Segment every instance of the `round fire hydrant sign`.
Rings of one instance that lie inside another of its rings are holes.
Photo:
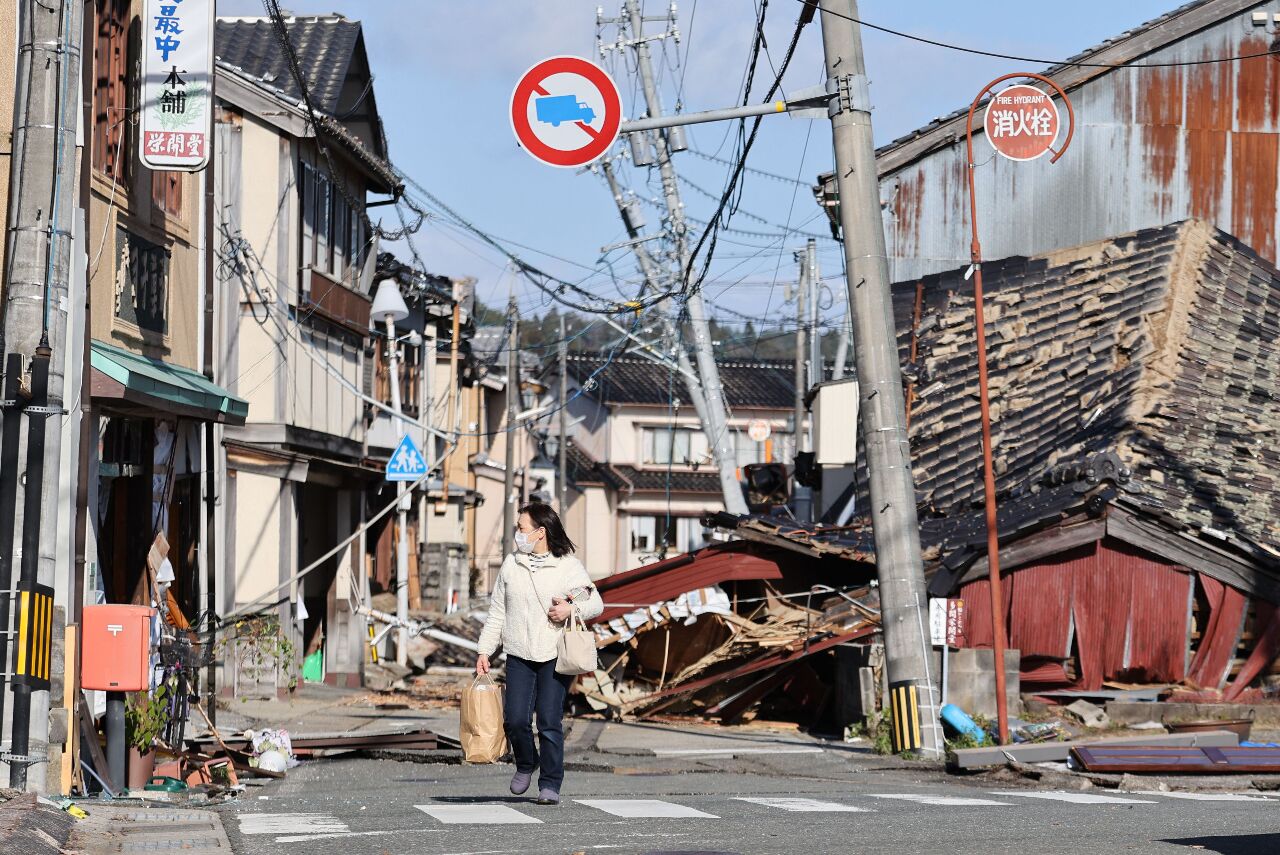
[[[994,95],[988,105],[984,121],[985,136],[997,152],[1007,158],[1017,161],[1034,160],[1049,151],[1058,134],[1060,125],[1058,109],[1052,99],[1041,90],[1030,85],[1018,84],[1007,88]]]

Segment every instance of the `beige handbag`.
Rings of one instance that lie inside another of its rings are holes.
[[[595,672],[598,668],[597,649],[594,633],[588,630],[575,608],[558,641],[557,650],[556,673],[568,675],[578,675]]]
[[[561,631],[557,644],[556,672],[565,675],[578,675],[595,672],[598,667],[597,650],[594,633],[587,629],[576,608],[574,608],[566,625]],[[543,602],[531,569],[526,568],[529,573],[531,584],[540,603]]]

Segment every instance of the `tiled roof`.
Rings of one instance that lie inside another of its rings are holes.
[[[609,467],[620,480],[622,489],[630,489],[643,492],[703,493],[718,496],[722,493],[718,471],[711,466],[695,471],[673,468],[669,471],[665,469],[641,469],[628,465],[611,464]]]
[[[1201,541],[1230,545],[1270,566],[1280,554],[1280,272],[1239,241],[1201,221],[1188,221],[1031,258],[1013,258],[984,263],[993,442],[1002,537],[1034,529],[1111,502]],[[972,283],[958,270],[924,278],[910,439],[926,558],[948,563],[961,546],[972,556],[984,537],[979,406],[973,325]],[[894,286],[894,307],[904,365],[910,350],[916,281]],[[869,531],[850,529],[820,535],[840,548],[869,549]],[[782,539],[813,539],[813,533],[782,532]],[[720,519],[720,525],[741,527],[745,522]]]
[[[596,460],[574,440],[570,438],[566,447],[566,463],[568,478],[570,482],[579,486],[600,486],[617,487],[620,483],[615,474],[609,471],[608,467]]]
[[[361,24],[339,15],[286,18],[286,27],[315,108],[332,115],[336,113],[353,55],[361,38]],[[221,18],[215,23],[215,52],[219,60],[238,67],[278,88],[289,98],[299,100],[302,94],[293,76],[269,18]]]
[[[1280,551],[1280,397],[1280,273],[1248,247],[1204,222],[1189,221],[1029,259],[1013,258],[984,265],[997,491],[1014,496],[1075,477],[1072,468],[1091,455],[1112,450],[1130,474],[1121,495],[1149,512],[1192,528],[1231,531]],[[972,289],[959,270],[925,278],[917,366],[920,375],[910,431],[918,491],[938,511],[954,510],[982,501],[979,412],[972,326]],[[914,287],[897,289],[895,305],[903,351],[907,353]]]
[[[568,365],[570,374],[577,383],[584,384],[594,375],[594,386],[585,393],[606,404],[649,404],[666,405],[673,399],[683,406],[692,406],[680,375],[647,359],[634,356],[617,356],[610,361],[605,356],[570,355]],[[719,362],[720,376],[729,406],[789,410],[794,406],[794,367],[789,363],[760,361],[756,362],[727,362]]]

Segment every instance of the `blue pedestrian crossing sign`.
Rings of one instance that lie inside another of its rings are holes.
[[[396,449],[387,463],[385,471],[387,481],[416,481],[427,474],[428,469],[425,459],[411,437],[407,433],[402,438]]]

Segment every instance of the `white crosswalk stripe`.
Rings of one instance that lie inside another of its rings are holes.
[[[1191,792],[1137,791],[1134,795],[1155,796],[1176,799],[1222,802],[1268,802],[1280,804],[1280,802],[1260,795],[1251,795],[1235,793]]]
[[[414,805],[417,809],[445,824],[541,824],[542,820],[523,813],[505,804],[478,802],[470,804],[455,804],[451,805],[429,804]]]
[[[999,791],[991,793],[998,796],[1032,798],[1080,804],[1155,804],[1156,802],[1143,799],[1127,798],[1079,792],[1053,791],[1047,792],[1024,791]]]
[[[956,806],[960,807],[977,806],[1013,806],[1009,803],[980,798],[950,796],[931,794],[868,794],[873,798],[907,801],[922,804],[936,806]]]
[[[870,809],[843,804],[807,798],[779,797],[734,797],[739,801],[795,812],[871,812]]]
[[[245,835],[346,833],[350,830],[346,824],[331,815],[315,813],[283,813],[279,814],[261,813],[242,813],[237,816],[241,833]]]
[[[676,803],[653,799],[611,799],[607,800],[574,800],[580,804],[600,810],[618,817],[629,818],[719,818],[718,816]]]

